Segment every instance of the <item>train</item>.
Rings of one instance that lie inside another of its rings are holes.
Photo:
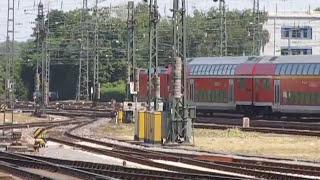
[[[252,56],[230,57],[205,57],[189,58],[187,66],[187,95],[188,103],[196,108],[198,113],[230,112],[233,113],[240,113],[249,116],[298,116],[316,116],[320,115],[320,56],[314,55],[302,55],[300,56]],[[160,78],[161,94],[162,101],[169,101],[172,89],[172,66],[158,68]],[[147,70],[142,70],[140,74],[140,91],[137,98],[144,102],[147,96]]]

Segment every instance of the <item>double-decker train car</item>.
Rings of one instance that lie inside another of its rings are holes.
[[[162,101],[167,101],[169,98],[171,92],[172,74],[172,69],[169,65],[168,67],[159,67],[157,71],[160,79],[160,94]],[[139,81],[139,87],[138,100],[141,102],[146,102],[148,99],[148,69],[142,69],[140,70]],[[152,91],[152,95],[154,95],[154,91]]]
[[[242,113],[249,116],[262,115],[284,115],[305,116],[310,115],[314,116],[320,114],[320,56],[274,56],[252,57],[243,56],[241,57],[207,57],[191,58],[188,60],[187,79],[187,87],[188,100],[190,105],[196,106],[198,112],[208,113],[217,112],[229,112]],[[171,67],[167,68],[159,68],[160,83],[161,89],[161,96],[164,100],[168,100],[171,94],[172,76],[172,72]],[[139,99],[146,101],[147,97],[147,71],[145,70],[140,73],[140,86]]]
[[[198,111],[203,112],[227,111],[240,112],[249,115],[262,115],[279,114],[314,115],[320,113],[320,56],[283,56],[281,57],[214,57],[192,58],[189,64],[188,81],[189,90],[188,93],[190,103],[196,106]]]

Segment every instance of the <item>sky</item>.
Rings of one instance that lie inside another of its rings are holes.
[[[25,41],[29,39],[32,32],[32,28],[35,26],[34,21],[37,11],[37,5],[40,0],[15,0],[15,40],[20,41]],[[320,7],[320,0],[260,0],[260,5],[261,9],[265,9],[268,11],[275,11],[277,5],[279,11],[307,11],[311,6],[311,9],[315,9],[316,7]],[[45,7],[50,6],[50,9],[57,9],[66,11],[82,7],[82,0],[42,0]],[[8,0],[0,0],[0,42],[5,41],[7,25],[7,6]],[[215,3],[211,0],[187,0],[187,5],[188,13],[192,12],[194,8],[201,10],[206,11],[212,7],[217,5],[219,3]],[[229,9],[238,9],[240,10],[245,9],[252,8],[253,4],[253,0],[225,0]],[[160,11],[161,14],[170,15],[170,10],[172,7],[172,0],[158,0]],[[121,4],[126,4],[128,0],[98,0],[101,7],[110,5],[110,2],[113,6]],[[89,6],[90,7],[94,6],[95,0],[88,0]],[[136,2],[140,2],[143,0],[133,0]]]

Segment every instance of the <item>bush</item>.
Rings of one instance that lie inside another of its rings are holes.
[[[121,102],[125,101],[126,95],[125,85],[124,81],[115,81],[117,82],[109,83],[102,84],[101,91],[101,100],[104,101],[109,101],[109,102],[113,99],[117,101],[117,102]]]

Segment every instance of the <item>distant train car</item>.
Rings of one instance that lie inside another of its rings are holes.
[[[217,112],[227,112],[242,113],[249,116],[264,115],[277,115],[279,116],[284,115],[305,116],[310,115],[314,116],[320,114],[320,56],[279,56],[251,57],[243,56],[241,57],[207,57],[191,58],[188,60],[187,77],[187,87],[188,100],[190,105],[196,106],[198,112],[208,113]],[[169,100],[172,88],[172,70],[170,66],[169,68],[159,68],[159,74],[161,82],[161,97],[165,100]],[[140,100],[147,101],[147,81],[148,79],[147,70],[142,70],[140,76],[140,89],[139,96]]]
[[[170,65],[169,67],[160,67],[158,68],[158,72],[160,80],[160,95],[162,99],[162,101],[167,101],[169,98],[171,90],[171,86],[170,86],[172,82],[171,74],[172,74]],[[142,69],[140,70],[139,81],[139,87],[138,100],[141,102],[146,102],[148,99],[148,69]],[[154,91],[152,91],[152,95],[154,95]]]
[[[249,115],[289,114],[301,115],[302,114],[306,115],[310,114],[314,115],[320,113],[320,56],[284,56],[282,57],[214,57],[194,58],[189,62],[188,83],[188,96],[190,103],[196,106],[198,111],[203,112],[225,111],[240,112]]]

